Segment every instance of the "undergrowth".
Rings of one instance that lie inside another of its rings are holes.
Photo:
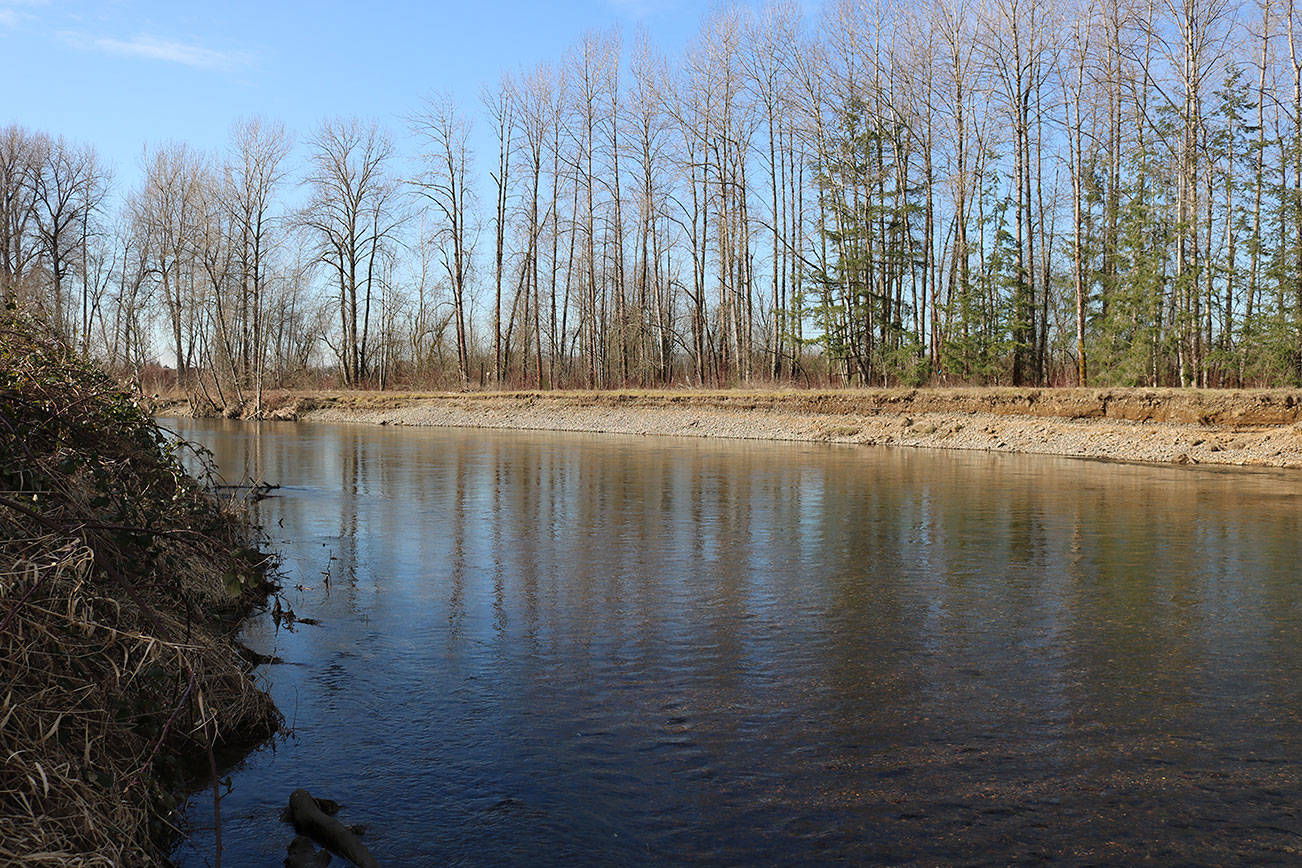
[[[179,782],[197,766],[210,770],[216,791],[213,749],[231,743],[251,744],[272,734],[280,722],[271,700],[253,684],[234,637],[241,617],[268,594],[264,557],[256,548],[243,510],[186,473],[179,456],[188,445],[164,435],[132,398],[43,327],[10,312],[0,317],[0,865],[153,865],[162,861]]]

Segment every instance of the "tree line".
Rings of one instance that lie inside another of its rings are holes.
[[[433,96],[403,121],[401,136],[363,119],[328,119],[297,143],[281,125],[260,118],[238,122],[221,154],[172,143],[148,150],[141,184],[110,197],[110,173],[92,148],[14,125],[0,130],[0,288],[5,303],[37,310],[85,350],[134,375],[161,357],[185,384],[241,401],[270,385],[336,381],[349,386],[581,387],[794,383],[864,385],[964,383],[1224,386],[1302,383],[1302,20],[1287,0],[833,0],[815,17],[784,3],[718,10],[680,54],[610,32],[588,34],[558,61],[506,74],[473,103]]]

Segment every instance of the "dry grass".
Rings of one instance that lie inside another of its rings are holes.
[[[97,371],[31,323],[0,317],[0,673],[0,865],[156,865],[162,858],[178,783],[211,761],[215,746],[267,737],[279,722],[274,707],[249,677],[232,635],[242,614],[268,591],[261,562],[239,508],[221,501],[183,471],[177,451],[142,411]]]

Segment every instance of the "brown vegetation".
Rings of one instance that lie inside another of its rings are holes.
[[[265,738],[279,721],[269,699],[252,682],[233,636],[241,616],[267,593],[263,556],[252,546],[246,518],[186,473],[177,455],[185,445],[173,442],[113,383],[51,335],[25,321],[0,318],[0,670],[5,685],[0,700],[0,863],[8,865],[157,865],[169,833],[175,786],[197,767],[215,775],[214,747]]]

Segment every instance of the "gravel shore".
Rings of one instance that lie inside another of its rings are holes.
[[[460,393],[294,392],[268,396],[265,415],[273,419],[363,422],[383,425],[467,427],[847,443],[1073,456],[1132,462],[1302,468],[1302,391],[1099,390],[928,389],[920,390],[653,392]],[[241,416],[241,408],[232,408],[225,415]]]

